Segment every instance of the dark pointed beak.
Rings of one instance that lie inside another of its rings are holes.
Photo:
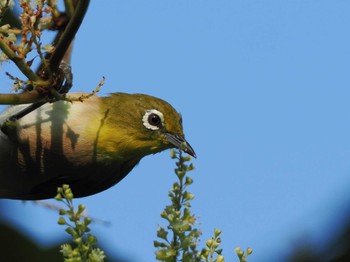
[[[196,155],[193,149],[189,143],[181,136],[169,133],[166,133],[167,138],[169,142],[177,148],[181,148],[182,144],[185,143],[185,147],[183,151],[195,158],[196,158]]]

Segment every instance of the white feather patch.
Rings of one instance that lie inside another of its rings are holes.
[[[164,118],[163,114],[159,111],[155,109],[150,109],[152,110],[147,110],[144,115],[142,119],[143,123],[143,124],[147,129],[154,130],[158,130],[159,128],[158,126],[150,124],[149,121],[149,117],[151,114],[155,114],[158,115],[161,120],[162,125],[164,125]]]

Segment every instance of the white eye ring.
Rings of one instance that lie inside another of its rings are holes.
[[[147,110],[142,118],[143,124],[147,129],[154,130],[159,130],[159,127],[164,125],[164,118],[163,114],[159,111],[155,109],[150,109],[152,110]]]

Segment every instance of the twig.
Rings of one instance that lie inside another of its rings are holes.
[[[54,211],[58,211],[62,209],[63,208],[58,205],[52,204],[48,202],[44,201],[33,201],[33,204],[44,207],[50,210]],[[97,218],[93,218],[89,217],[91,218],[93,223],[100,224],[104,226],[110,226],[113,224],[109,221],[104,220]],[[86,212],[84,212],[84,213],[82,216],[83,218],[88,216]]]
[[[100,91],[100,88],[104,85],[105,77],[102,77],[102,78],[98,85],[97,86],[91,93],[87,94],[82,94],[79,96],[70,95],[72,96],[66,96],[66,100],[71,102],[75,101],[79,101],[82,102],[87,99],[88,99]]]
[[[27,64],[24,59],[19,58],[16,54],[8,45],[2,35],[0,35],[0,48],[6,55],[9,59],[13,61],[25,76],[29,79],[33,81],[39,80],[40,79],[31,69]]]
[[[59,66],[64,56],[75,36],[82,22],[88,8],[88,7],[90,0],[80,0],[77,5],[74,14],[71,18],[60,39],[52,56],[50,60],[50,66],[52,71],[55,71]]]

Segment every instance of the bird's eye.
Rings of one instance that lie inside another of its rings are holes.
[[[147,129],[153,130],[157,130],[163,125],[164,119],[163,114],[159,111],[155,109],[150,109],[152,110],[147,110],[142,118],[143,124]]]
[[[161,120],[159,116],[156,114],[150,114],[148,117],[148,123],[153,126],[159,126],[161,124]]]

